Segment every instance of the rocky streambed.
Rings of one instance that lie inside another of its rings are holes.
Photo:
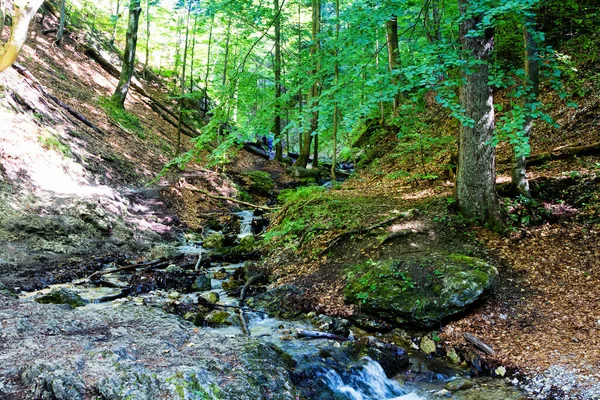
[[[522,395],[506,385],[505,381],[486,378],[470,379],[468,371],[443,364],[417,351],[403,349],[375,337],[354,337],[351,324],[315,314],[294,320],[279,319],[244,306],[240,317],[241,272],[250,270],[244,263],[230,264],[223,262],[203,270],[203,259],[209,250],[192,242],[181,247],[179,251],[200,262],[165,266],[164,271],[138,277],[129,270],[103,276],[103,283],[75,282],[48,288],[43,292],[25,293],[19,297],[0,287],[0,399],[368,399],[424,399],[449,396],[458,399],[520,399]],[[240,213],[240,230],[229,251],[231,257],[252,236],[249,227],[253,220],[248,213]],[[332,335],[330,339],[312,339],[301,333],[319,332],[329,334],[333,331],[349,334],[350,341]],[[204,245],[215,247],[211,240],[221,246],[227,237],[216,231],[206,236]],[[41,304],[52,292],[55,298],[49,301],[69,304]],[[65,295],[56,302],[57,293]],[[260,300],[253,303],[259,309]],[[260,284],[254,290],[260,292]]]

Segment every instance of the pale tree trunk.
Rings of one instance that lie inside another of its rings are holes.
[[[196,38],[197,23],[198,17],[198,13],[196,12],[194,17],[194,21],[192,39],[192,44],[190,60],[190,71],[189,76],[190,80],[189,89],[190,92],[193,92],[194,88],[193,86],[194,82],[193,75],[194,77],[194,60],[195,56]]]
[[[281,95],[281,14],[279,11],[279,0],[274,0],[274,12],[276,15],[274,24],[275,32],[275,59],[274,66],[275,86],[274,127],[274,138],[276,145],[275,160],[282,161],[283,157],[283,150],[281,140],[281,115],[280,117],[281,107],[280,101]]]
[[[188,0],[189,3],[186,21],[185,40],[184,42],[183,57],[182,71],[180,81],[180,86],[181,90],[179,102],[179,110],[177,132],[177,138],[176,155],[179,155],[181,151],[181,133],[183,113],[183,97],[185,93],[186,66],[187,58],[188,43],[189,33],[189,23],[192,5],[192,0]]]
[[[66,0],[61,0],[60,10],[60,14],[59,27],[58,29],[55,43],[59,45],[64,35],[65,15],[65,4]]]
[[[312,108],[317,106],[318,90],[318,85],[317,76],[319,68],[317,58],[319,50],[319,43],[318,36],[320,29],[320,0],[312,0],[312,43],[310,51],[312,57],[315,63],[315,68],[312,73],[315,80],[309,94],[308,102]],[[318,111],[313,111],[312,117],[310,123],[310,129],[305,132],[304,131],[302,147],[296,164],[301,167],[306,167],[310,156],[310,150],[312,138],[312,133],[317,131],[318,127]],[[315,133],[315,144],[317,147],[317,137]]]
[[[215,15],[214,17],[214,13],[211,19],[211,23],[209,33],[209,38],[207,50],[207,59],[206,70],[204,78],[204,99],[203,97],[204,105],[204,111],[208,112],[208,81],[210,69],[211,50],[212,42],[213,30]]]
[[[338,59],[339,39],[340,23],[339,19],[340,15],[339,8],[339,0],[335,0],[336,26],[335,34],[334,67],[334,86],[336,90],[339,82],[339,64]],[[333,122],[333,141],[332,145],[333,149],[332,154],[332,159],[331,176],[333,182],[336,178],[335,169],[337,161],[337,147],[338,125],[338,103],[337,98],[334,99]]]
[[[494,113],[492,89],[488,84],[490,56],[493,50],[494,40],[494,32],[492,28],[488,28],[482,34],[475,36],[467,34],[471,31],[478,29],[478,25],[482,20],[482,14],[477,14],[462,20],[460,26],[460,39],[467,57],[472,57],[479,62],[471,73],[464,73],[464,83],[460,91],[461,104],[465,113],[465,117],[473,121],[473,125],[467,124],[461,124],[459,141],[459,157],[456,188],[458,205],[464,216],[475,221],[486,222],[494,228],[498,228],[501,224],[498,200],[495,188],[495,150],[493,146],[489,145],[494,131]],[[459,9],[464,16],[468,10],[469,0],[459,0]]]
[[[298,140],[298,152],[301,153],[303,145],[303,137],[301,133],[301,129],[303,124],[302,112],[303,100],[302,92],[302,88],[300,84],[298,84],[298,113],[300,124],[298,128],[297,136]],[[298,38],[298,69],[300,69],[302,63],[301,54],[301,2],[298,2],[298,30],[297,34]]]
[[[375,41],[375,64],[377,73],[379,73],[379,55],[380,53],[379,48],[380,44],[379,39],[379,30],[378,27],[375,31],[376,40]],[[380,114],[380,125],[384,125],[383,124],[385,120],[385,112],[384,103],[381,99],[379,102]],[[383,93],[381,91],[380,93],[381,97],[383,97]]]
[[[150,4],[151,0],[146,0],[146,43],[145,60],[144,67],[142,73],[143,76],[147,78],[147,74],[149,62],[150,50],[149,44],[150,36]]]
[[[119,10],[120,12],[120,0],[117,0],[116,10],[114,16],[115,14],[115,19],[111,36],[110,41],[111,44],[114,43],[116,36],[118,20],[120,19]]]
[[[139,23],[139,19],[141,11],[140,0],[131,0],[129,7],[129,18],[126,36],[126,44],[124,54],[123,64],[118,84],[111,100],[119,107],[124,108],[125,101],[131,82],[134,70],[136,46],[137,44],[137,35]]]
[[[231,27],[232,19],[233,18],[229,17],[227,26],[226,35],[224,62],[221,84],[222,84],[222,89],[225,90],[225,86],[227,82],[227,76],[230,45]],[[220,145],[221,139],[222,134],[223,136],[223,125],[227,122],[226,118],[225,121],[221,121],[218,131],[218,135],[217,140]],[[230,99],[226,98],[225,102],[226,106],[227,114],[229,113],[229,103]]]
[[[0,35],[2,34],[4,26],[5,17],[6,17],[5,13],[6,7],[6,0],[0,0]]]
[[[533,105],[537,100],[539,89],[539,72],[537,44],[533,36],[533,32],[536,18],[532,15],[525,17],[523,30],[524,38],[524,65],[529,88],[529,92],[525,99],[525,106],[526,116],[523,135],[523,140],[529,141],[533,124],[533,119],[531,115]],[[531,197],[528,179],[526,173],[526,155],[522,152],[516,152],[513,160],[512,171],[512,191],[527,197]]]
[[[13,14],[11,32],[9,39],[0,50],[0,72],[4,71],[12,65],[16,60],[28,36],[28,29],[31,21],[44,0],[16,0],[13,5],[14,10]]]
[[[385,22],[388,53],[388,60],[389,70],[392,75],[391,82],[395,87],[398,83],[397,71],[399,67],[399,46],[398,29],[397,16],[393,15],[390,19]],[[393,116],[397,116],[398,114],[400,96],[398,90],[395,88],[393,103]]]

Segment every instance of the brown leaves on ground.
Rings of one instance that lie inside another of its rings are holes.
[[[530,228],[521,238],[506,238],[483,230],[479,231],[479,237],[483,244],[497,255],[502,264],[500,271],[502,279],[495,296],[470,315],[445,327],[441,336],[446,340],[457,345],[463,345],[462,332],[472,332],[491,345],[496,351],[496,360],[504,365],[520,367],[525,370],[546,369],[550,364],[561,363],[574,366],[597,365],[600,361],[600,247],[600,227],[590,228],[573,222]]]

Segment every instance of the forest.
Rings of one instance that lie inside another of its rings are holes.
[[[0,399],[203,399],[432,400],[600,399],[600,34],[600,4],[592,0],[330,0],[96,0],[0,0]]]

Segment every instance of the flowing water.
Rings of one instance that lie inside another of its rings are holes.
[[[434,398],[434,393],[442,389],[446,381],[457,377],[447,374],[432,374],[433,378],[429,382],[413,383],[388,378],[381,365],[367,356],[359,360],[353,360],[345,354],[341,344],[331,340],[311,340],[294,338],[296,330],[316,330],[309,321],[290,321],[272,317],[260,312],[247,312],[248,327],[253,337],[278,347],[298,363],[298,369],[309,372],[303,384],[318,387],[333,394],[336,399],[361,400],[414,400]],[[100,298],[119,293],[126,284],[126,277],[110,274],[104,277],[110,287],[99,287],[92,285],[85,285],[83,280],[61,285],[54,285],[40,292],[47,292],[58,287],[67,287],[77,292],[85,299],[93,303]],[[137,296],[131,300],[121,299],[112,302],[133,301],[141,305],[159,307],[171,300],[169,291],[155,290],[148,293]],[[458,394],[452,397],[458,399],[517,399],[521,398],[517,392],[500,383],[499,388],[487,392],[481,397],[462,397]],[[238,305],[239,298],[228,296],[222,285],[226,279],[216,279],[212,277],[210,292],[215,292],[219,297],[219,304],[228,305]],[[244,211],[239,213],[241,223],[240,238],[251,234],[252,211]],[[219,335],[240,335],[240,325],[233,324],[228,326],[202,328]],[[178,250],[187,255],[203,256],[207,251],[196,243],[185,243]],[[208,292],[197,292],[178,295],[177,301],[195,303],[199,295],[207,296]],[[228,276],[238,269],[244,266],[244,262],[211,268],[215,270],[224,268]],[[336,355],[327,362],[323,362],[322,351]],[[237,314],[232,313],[231,319],[237,318]],[[39,291],[24,297],[36,295]]]

